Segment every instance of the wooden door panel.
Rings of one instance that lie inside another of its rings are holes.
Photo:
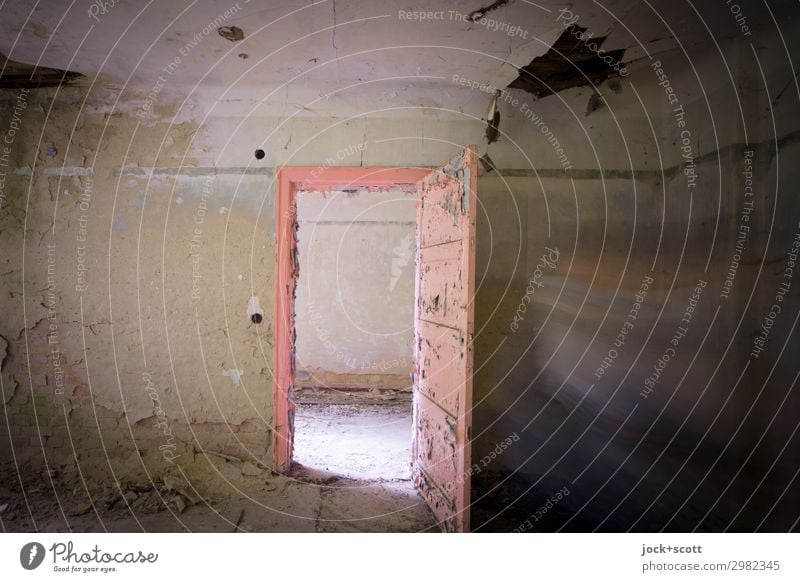
[[[451,163],[438,169],[435,173],[421,181],[422,188],[426,190],[426,222],[421,227],[419,241],[421,248],[461,240],[464,234],[461,218],[466,207],[469,212],[469,197],[464,195],[465,190],[464,185],[469,186],[474,180],[464,178],[464,169]]]
[[[418,182],[419,202],[417,220],[417,269],[415,315],[415,340],[412,469],[415,484],[444,531],[469,531],[470,447],[472,391],[472,354],[475,236],[477,161],[475,146],[471,146]]]
[[[456,514],[456,506],[452,496],[447,496],[429,476],[416,464],[414,472],[414,483],[418,490],[425,492],[424,497],[425,501],[435,516],[451,516]],[[438,522],[443,532],[456,532],[454,521],[452,517],[446,517]]]
[[[419,445],[416,449],[413,463],[424,477],[427,488],[423,491],[426,499],[430,505],[433,499],[441,512],[437,514],[437,507],[431,507],[444,531],[458,531],[455,518],[458,507],[458,494],[456,490],[459,484],[467,476],[462,474],[457,452],[459,447],[457,431],[457,419],[444,411],[434,402],[422,396],[415,400],[413,418],[415,423],[414,430],[419,436]]]
[[[463,259],[463,241],[459,240],[451,244],[439,245],[420,249],[420,261],[423,267],[419,275],[422,280],[421,286],[426,292],[417,298],[420,316],[425,321],[444,325],[457,329],[462,328],[466,322],[466,311],[464,285],[460,272]]]
[[[463,387],[459,384],[453,384],[448,374],[449,368],[463,360],[466,354],[466,339],[459,331],[430,324],[424,322],[419,325],[417,340],[425,346],[417,346],[419,353],[426,354],[417,360],[418,368],[417,389],[434,401],[453,416],[457,417],[460,406],[460,397]]]

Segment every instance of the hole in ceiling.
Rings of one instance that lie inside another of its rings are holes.
[[[256,149],[254,153],[256,159],[260,160],[264,158],[266,154],[265,153],[263,149]]]
[[[244,39],[244,34],[242,29],[236,26],[225,26],[218,28],[219,35],[228,40],[233,42],[240,41]]]
[[[254,313],[251,317],[251,321],[256,324],[260,324],[263,320],[263,317],[261,313]]]
[[[574,87],[587,86],[598,86],[608,79],[627,74],[622,60],[625,49],[603,51],[601,47],[607,37],[595,37],[591,34],[586,34],[586,28],[570,25],[545,54],[533,59],[530,64],[520,69],[520,75],[507,87],[524,90],[540,98]]]
[[[71,84],[84,76],[80,73],[58,69],[31,65],[11,60],[0,53],[0,63],[4,64],[0,78],[0,88],[35,88],[54,87]]]

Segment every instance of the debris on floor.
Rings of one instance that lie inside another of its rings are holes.
[[[295,466],[292,475],[279,475],[255,462],[195,450],[189,461],[160,473],[142,474],[141,459],[123,459],[114,469],[118,481],[112,485],[95,475],[103,474],[101,466],[67,464],[45,467],[43,463],[9,464],[0,465],[0,532],[75,532],[98,531],[121,532],[170,532],[187,531],[210,532],[406,532],[439,531],[435,521],[408,478],[408,462],[411,437],[410,410],[407,404],[362,405],[299,405],[300,453],[305,437],[324,435],[327,443],[338,455],[326,466],[314,466],[312,456],[301,457],[305,464]],[[355,453],[348,464],[346,450]],[[306,430],[312,423],[317,433]]]

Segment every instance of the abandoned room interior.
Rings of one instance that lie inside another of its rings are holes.
[[[0,399],[0,527],[9,532],[790,532],[800,524],[800,361],[798,253],[800,249],[800,80],[800,12],[794,2],[484,1],[402,3],[380,0],[222,0],[31,2],[0,2]]]

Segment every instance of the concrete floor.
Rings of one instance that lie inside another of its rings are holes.
[[[297,461],[290,475],[278,475],[249,463],[201,454],[175,472],[148,483],[125,481],[118,488],[91,481],[92,470],[82,466],[83,478],[75,464],[46,468],[34,463],[16,466],[10,464],[0,467],[0,532],[140,532],[169,532],[186,531],[209,532],[438,532],[437,524],[410,481],[408,464],[411,435],[410,406],[393,404],[375,406],[327,405],[299,406],[297,417]],[[20,491],[20,481],[25,484],[25,495]]]

